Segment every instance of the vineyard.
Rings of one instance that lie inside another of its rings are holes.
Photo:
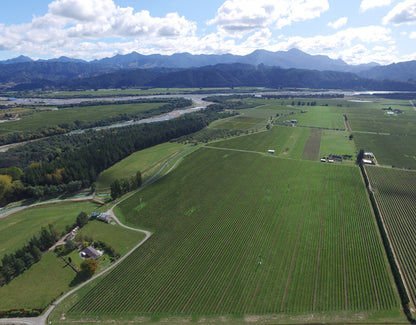
[[[411,296],[410,298],[414,305],[416,302],[416,259],[414,230],[416,225],[415,218],[416,210],[415,206],[416,194],[416,172],[383,168],[372,167],[368,166],[366,169],[382,216],[394,250]]]
[[[210,146],[216,147],[250,151],[266,153],[270,149],[275,150],[275,155],[281,155],[285,157],[296,158],[300,158],[303,152],[305,145],[310,133],[310,129],[306,128],[294,128],[277,126],[268,131],[261,132],[248,136],[238,137],[230,140],[220,141],[215,143],[211,143]]]
[[[375,313],[388,311],[393,315],[399,315],[399,301],[359,169],[354,166],[329,165],[316,162],[284,159],[254,153],[212,148],[202,148],[189,155],[174,172],[123,202],[116,212],[127,224],[154,230],[152,237],[75,303],[66,314],[67,318],[109,317],[116,318],[131,315],[228,315],[305,314],[325,312]],[[288,138],[292,128],[277,129],[279,136]]]

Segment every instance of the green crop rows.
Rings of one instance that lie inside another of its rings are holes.
[[[366,167],[371,184],[380,209],[381,214],[390,237],[392,245],[405,278],[413,303],[416,304],[416,253],[414,248],[416,243],[414,234],[416,209],[415,205],[416,197],[416,172],[412,171],[399,170],[384,168],[380,168],[368,166]]]
[[[337,311],[366,311],[399,310],[399,303],[382,245],[358,168],[353,166],[330,165],[306,161],[283,159],[265,155],[210,148],[202,148],[188,156],[175,171],[122,203],[117,213],[129,224],[155,230],[153,236],[87,293],[70,309],[66,316],[76,318],[110,315],[114,317],[129,315],[230,315],[284,313],[305,313]]]

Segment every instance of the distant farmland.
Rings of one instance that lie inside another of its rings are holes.
[[[365,313],[366,317],[380,312],[393,317],[399,317],[400,304],[367,195],[358,167],[324,164],[317,162],[283,159],[250,152],[239,152],[223,149],[203,148],[186,157],[179,168],[156,183],[123,202],[117,212],[128,224],[154,230],[154,234],[148,241],[75,303],[66,314],[67,319],[116,318],[131,315],[241,315],[335,313],[350,313],[348,319],[352,321],[357,313]],[[262,137],[261,133],[252,137]]]

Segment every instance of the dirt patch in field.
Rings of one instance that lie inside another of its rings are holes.
[[[322,130],[318,129],[312,129],[306,142],[302,153],[302,157],[303,159],[312,160],[318,160],[319,156],[321,139],[322,135]]]

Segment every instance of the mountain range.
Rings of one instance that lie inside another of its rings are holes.
[[[136,52],[92,61],[87,61],[65,57],[47,60],[34,60],[25,56],[21,56],[0,62],[0,87],[5,88],[19,87],[28,89],[49,87],[63,87],[67,88],[69,84],[79,83],[92,84],[92,79],[103,84],[102,76],[112,77],[122,84],[122,76],[131,79],[123,86],[130,86],[132,79],[143,78],[149,83],[155,83],[156,77],[163,78],[160,74],[172,73],[183,74],[186,70],[188,75],[195,74],[198,69],[202,74],[209,70],[213,71],[221,66],[221,75],[224,71],[225,65],[232,65],[233,71],[238,63],[248,71],[248,66],[255,67],[270,67],[282,69],[300,69],[304,75],[307,70],[312,70],[316,73],[332,71],[353,74],[355,75],[342,78],[388,80],[415,83],[416,77],[416,61],[403,62],[384,66],[374,63],[362,65],[350,65],[339,59],[335,60],[323,55],[310,55],[297,49],[286,51],[271,52],[264,50],[257,50],[245,56],[228,54],[216,55],[192,55],[188,53],[179,53],[171,55],[143,55]],[[233,83],[226,78],[228,84]],[[177,75],[173,80],[178,80]],[[241,80],[235,83],[240,84]]]

